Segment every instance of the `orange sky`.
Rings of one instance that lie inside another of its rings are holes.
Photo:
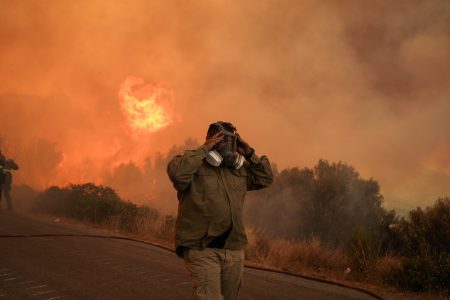
[[[219,120],[231,121],[259,154],[267,154],[280,168],[312,166],[321,158],[350,163],[365,178],[373,178],[379,182],[388,207],[410,207],[429,205],[439,196],[449,195],[450,176],[450,4],[447,0],[414,1],[301,1],[249,0],[232,3],[224,0],[204,1],[56,1],[1,1],[0,6],[0,102],[2,109],[0,132],[2,151],[8,156],[14,157],[22,167],[15,177],[16,183],[27,183],[39,188],[54,184],[89,181],[101,182],[104,172],[131,160],[142,166],[146,157],[180,144],[189,137],[202,141],[209,123]],[[149,133],[132,131],[124,115],[118,97],[121,84],[130,76],[140,77],[149,84],[161,86],[173,93],[173,122],[163,129]]]

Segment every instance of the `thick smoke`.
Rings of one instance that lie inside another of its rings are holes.
[[[129,198],[149,197],[152,184],[132,184],[130,180],[152,168],[147,168],[158,152],[166,153],[173,145],[182,145],[188,136],[202,142],[208,124],[217,120],[230,120],[258,152],[266,154],[282,168],[296,166],[312,166],[321,158],[353,164],[362,175],[379,181],[388,206],[409,207],[431,203],[440,195],[448,194],[450,178],[450,100],[450,3],[446,1],[298,1],[250,0],[233,3],[226,1],[129,1],[2,1],[0,5],[0,104],[2,112],[0,130],[3,152],[17,160],[22,167],[15,180],[42,189],[48,185],[90,181],[114,184]],[[118,91],[125,78],[132,75],[172,89],[175,95],[177,122],[153,134],[135,134],[127,125],[119,104]]]

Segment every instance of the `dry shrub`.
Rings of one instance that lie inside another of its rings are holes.
[[[116,232],[119,232],[120,230],[120,216],[114,215],[116,216],[111,216],[106,220],[101,225],[109,230]]]
[[[264,263],[267,259],[269,252],[270,248],[268,235],[262,231],[254,228],[248,228],[246,231],[248,240],[248,244],[245,249],[246,255],[247,260],[258,263]]]
[[[318,272],[329,271],[334,271],[343,272],[348,267],[349,261],[347,257],[342,251],[330,249],[321,243],[319,239],[315,238],[300,241],[280,239],[272,239],[265,233],[252,228],[247,232],[249,243],[246,249],[246,255],[248,260],[256,263],[292,271],[301,271],[306,269]]]
[[[295,270],[310,269],[321,272],[325,270],[340,271],[344,270],[348,265],[348,260],[346,256],[338,250],[332,250],[323,245],[320,240],[316,238],[311,238],[313,239],[299,241],[277,240],[271,243],[271,249],[268,256],[275,262],[277,261],[286,268],[291,268]]]
[[[381,283],[384,281],[382,279],[384,275],[388,272],[393,269],[399,269],[401,266],[401,258],[390,255],[385,255],[387,256],[381,256],[376,258],[374,263],[374,267],[372,271],[370,279],[371,279],[376,282]]]
[[[165,244],[170,245],[173,243],[174,237],[175,219],[172,215],[165,216],[157,215],[139,214],[134,218],[132,219],[127,228],[123,227],[122,220],[120,215],[113,215],[100,225],[111,231],[135,235],[140,238],[156,240]],[[128,229],[132,227],[132,231]]]
[[[172,243],[174,239],[175,218],[170,215],[165,216],[159,215],[157,217],[145,215],[141,215],[136,217],[133,221],[133,227],[136,230],[133,233],[141,237],[148,238],[155,238],[161,241],[164,241]]]

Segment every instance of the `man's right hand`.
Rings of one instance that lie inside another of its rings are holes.
[[[205,142],[204,145],[208,147],[209,151],[210,149],[211,151],[214,146],[222,141],[224,136],[222,132],[217,132],[217,133],[210,137],[207,137]]]

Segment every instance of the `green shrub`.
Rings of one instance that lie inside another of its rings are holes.
[[[445,295],[450,295],[450,255],[446,254],[443,254],[436,257],[419,257],[406,258],[403,260],[400,268],[393,268],[384,275],[384,279],[387,283],[398,287],[402,289],[416,292],[433,291]]]
[[[97,224],[101,224],[113,215],[118,214],[120,207],[123,202],[114,190],[108,187],[102,186],[98,186],[92,183],[86,183],[88,184],[74,185],[64,188],[68,190],[66,200],[63,200],[67,202],[67,209],[65,213],[68,216],[76,219],[88,221]]]
[[[139,224],[143,220],[150,221],[155,221],[159,215],[157,211],[148,207],[142,206],[138,206],[130,202],[126,202],[121,199],[114,190],[108,187],[91,183],[71,185],[61,188],[55,186],[48,189],[38,195],[34,205],[34,209],[42,212],[57,215],[61,215],[79,220],[86,221],[96,224],[103,224],[113,219],[118,221],[118,229],[130,232],[137,232]]]
[[[391,229],[392,242],[391,242],[393,250],[398,254],[412,257],[415,256],[437,256],[443,253],[450,253],[450,198],[439,198],[432,207],[428,207],[423,210],[419,207],[409,212],[408,218],[403,218],[396,223]]]

